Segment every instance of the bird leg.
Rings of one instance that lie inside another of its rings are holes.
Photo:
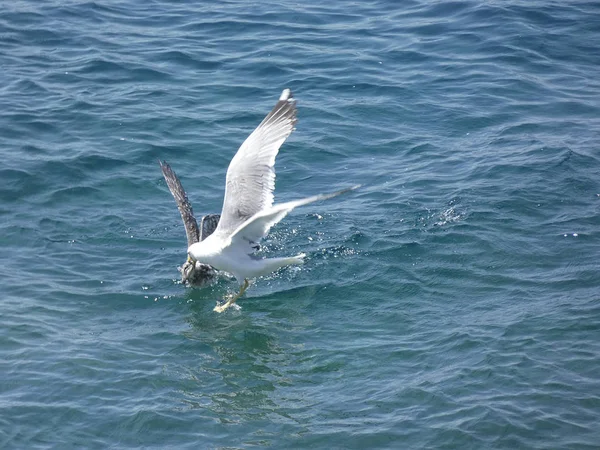
[[[225,304],[215,306],[214,311],[221,313],[230,307],[235,304],[235,303],[245,292],[249,285],[249,283],[247,279],[245,279],[243,284],[240,289],[240,292],[237,294],[229,297],[229,298]]]

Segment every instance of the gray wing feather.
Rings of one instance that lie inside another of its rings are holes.
[[[175,173],[167,163],[166,161],[159,161],[162,172],[166,182],[176,202],[182,218],[186,232],[188,247],[200,240],[200,232],[195,218],[193,212],[192,206],[188,199],[185,191],[182,186],[180,181]]]
[[[220,220],[216,232],[225,235],[229,235],[243,223],[258,212],[272,206],[275,181],[274,162],[280,147],[294,129],[297,120],[296,115],[297,111],[295,101],[290,90],[286,88],[281,95],[279,100],[271,111],[240,147],[230,164],[227,172],[224,202]]]
[[[209,214],[202,217],[200,225],[200,241],[203,241],[205,239],[215,231],[218,225],[220,219],[220,215],[216,214]]]

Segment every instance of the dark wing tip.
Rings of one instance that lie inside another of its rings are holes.
[[[158,162],[160,166],[164,176],[166,177],[175,175],[170,165],[164,160],[161,161],[159,158]]]
[[[261,123],[258,128],[262,126],[272,125],[272,124],[283,121],[288,122],[292,127],[290,132],[294,130],[297,122],[297,113],[296,100],[293,96],[292,92],[289,88],[285,88],[282,92],[276,104],[269,114],[265,118]]]

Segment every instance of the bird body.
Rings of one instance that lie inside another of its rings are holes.
[[[296,207],[304,205],[321,200],[332,198],[358,187],[356,186],[329,194],[321,194],[302,199],[271,206],[270,208],[258,212],[242,223],[230,234],[224,232],[218,228],[205,240],[192,244],[187,251],[193,261],[199,261],[231,274],[243,285],[245,278],[253,278],[265,275],[287,265],[302,264],[305,255],[301,254],[293,257],[259,259],[252,256],[253,246],[268,234],[270,228],[277,223]]]
[[[284,266],[294,264],[302,264],[305,255],[301,254],[293,257],[279,258],[256,258],[242,246],[234,245],[224,245],[217,237],[212,239],[210,237],[200,243],[193,244],[188,250],[190,255],[193,260],[202,262],[225,272],[229,273],[235,277],[238,282],[243,285],[246,278],[254,278],[271,273]]]

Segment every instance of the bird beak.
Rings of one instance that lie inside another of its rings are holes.
[[[187,260],[186,262],[192,264],[193,267],[195,264],[195,262],[191,257],[188,253]]]

